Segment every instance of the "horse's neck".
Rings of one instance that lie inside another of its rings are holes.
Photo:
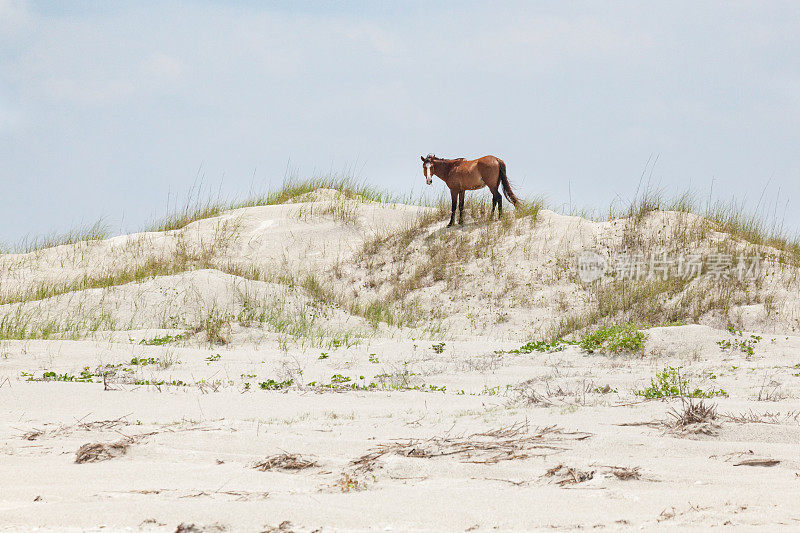
[[[440,178],[445,179],[448,177],[455,163],[450,161],[437,161],[434,168],[435,172]]]

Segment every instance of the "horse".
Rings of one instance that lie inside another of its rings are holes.
[[[451,159],[443,159],[430,154],[421,158],[427,185],[431,185],[433,176],[436,175],[446,183],[450,190],[452,202],[450,221],[447,226],[451,228],[454,224],[457,205],[459,210],[459,224],[463,224],[463,211],[465,191],[470,190],[477,190],[488,186],[492,195],[492,206],[489,219],[493,217],[495,206],[497,206],[499,215],[498,220],[502,218],[502,199],[503,194],[515,207],[519,201],[512,190],[506,174],[506,166],[503,160],[497,157],[489,155],[473,160],[467,160],[463,158]],[[502,196],[499,191],[502,187]]]

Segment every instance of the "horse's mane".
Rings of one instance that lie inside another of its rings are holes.
[[[453,163],[463,161],[466,159],[462,157],[451,159],[442,158],[431,154],[431,155],[428,156],[433,160],[441,162],[449,163]]]

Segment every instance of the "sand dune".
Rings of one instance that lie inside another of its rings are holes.
[[[133,234],[0,257],[0,531],[121,530],[172,531],[497,530],[738,526],[744,528],[798,527],[800,486],[800,298],[797,262],[778,249],[749,242],[689,213],[652,211],[640,217],[595,221],[532,207],[490,224],[476,205],[465,226],[449,229],[434,207],[369,202],[331,190],[319,190],[284,204],[236,209],[170,231]],[[760,255],[761,271],[751,279],[703,275],[678,282],[651,276],[625,282],[609,275],[591,284],[579,280],[578,257],[588,250],[609,261],[625,253]]]

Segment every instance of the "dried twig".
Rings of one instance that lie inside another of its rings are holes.
[[[318,466],[316,462],[302,458],[299,454],[293,454],[284,453],[271,456],[262,461],[256,463],[253,468],[263,471],[280,470],[300,470]]]
[[[659,428],[664,425],[663,421],[655,420],[649,421],[634,422],[615,424],[616,426],[625,427],[639,427],[644,426],[654,428]]]
[[[558,485],[562,486],[566,484],[575,484],[584,482],[593,479],[595,471],[583,471],[573,467],[569,467],[563,464],[560,464],[548,470],[544,475],[544,477],[558,477],[559,479],[555,481]]]
[[[774,466],[780,463],[780,460],[770,459],[747,459],[733,465],[735,466],[754,466],[769,467]]]
[[[36,439],[44,434],[43,430],[34,429],[27,432],[23,433],[22,437],[24,440],[28,440],[31,441]]]
[[[628,467],[610,466],[609,469],[610,473],[620,480],[637,480],[641,478],[640,467]]]
[[[527,422],[507,427],[460,437],[443,436],[426,439],[411,439],[380,444],[364,455],[352,461],[350,465],[363,472],[372,470],[380,458],[389,454],[420,458],[427,458],[447,456],[458,456],[462,462],[491,464],[506,460],[524,459],[533,456],[545,456],[551,451],[559,451],[565,449],[558,444],[565,440],[580,440],[590,437],[588,433],[564,431],[553,426],[538,429],[534,434],[528,433]]]
[[[179,497],[182,498],[190,498],[209,497],[213,497],[217,495],[234,496],[236,501],[250,501],[263,500],[269,498],[269,492],[233,491],[215,491],[211,492],[201,491],[194,492]]]
[[[737,415],[731,413],[719,414],[720,417],[736,423],[752,423],[775,424],[796,424],[800,423],[800,411],[790,411],[782,414],[781,412],[766,412],[762,414],[756,414],[752,410],[745,413],[741,413]]]
[[[738,452],[732,452],[724,454],[718,455],[713,455],[709,456],[709,459],[721,459],[725,462],[731,462],[745,456],[752,456],[755,454],[751,449],[746,451]]]
[[[118,441],[109,443],[89,443],[85,444],[78,449],[76,456],[75,463],[80,464],[91,462],[98,462],[112,459],[125,454],[132,443],[124,441]]]

